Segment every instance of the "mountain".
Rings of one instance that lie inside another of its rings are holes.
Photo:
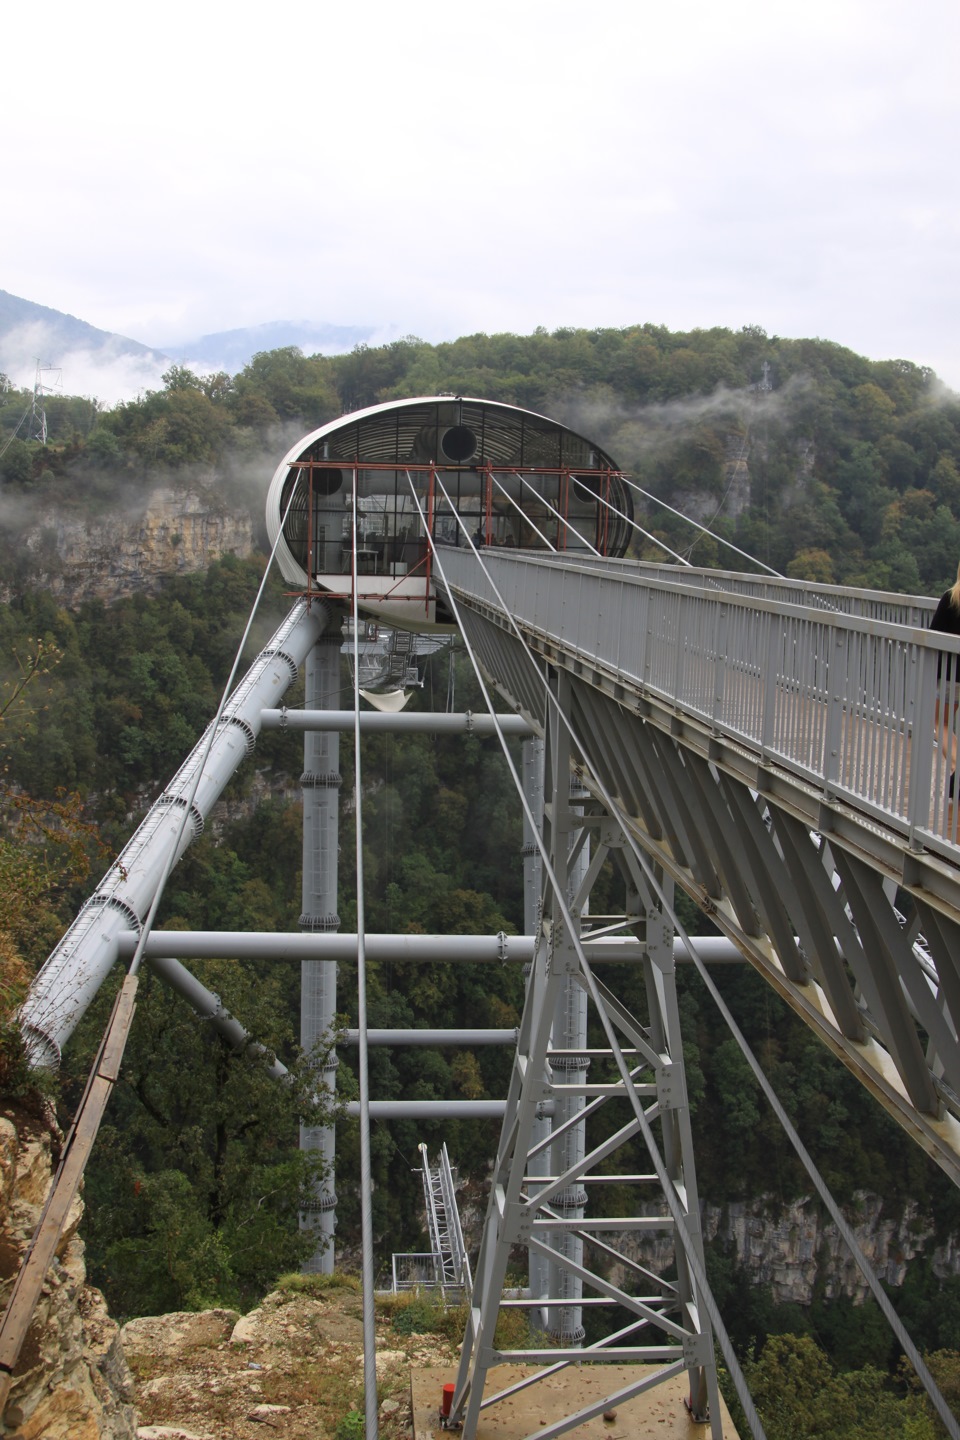
[[[306,354],[347,352],[376,336],[389,339],[372,326],[342,326],[322,323],[278,321],[213,333],[159,348],[99,328],[73,316],[0,290],[0,370],[18,387],[33,387],[37,362],[61,371],[59,382],[67,395],[91,395],[108,404],[131,399],[147,390],[162,388],[162,374],[176,360],[201,373],[227,372],[232,375],[242,369],[256,353],[296,345]],[[47,374],[43,381],[53,389],[54,376]]]
[[[351,350],[356,345],[370,341],[376,332],[373,326],[344,326],[303,322],[276,321],[253,326],[212,333],[168,347],[190,367],[203,372],[224,372],[233,375],[243,368],[256,353],[295,345],[308,355],[317,353],[336,354]]]
[[[169,364],[169,358],[165,353],[127,337],[103,330],[73,316],[0,290],[0,367],[12,377],[27,369],[32,375],[38,360],[45,366],[61,367],[77,352],[112,360],[123,357],[140,360],[146,364]]]
[[[103,330],[75,317],[0,290],[0,369],[17,387],[33,386],[37,364],[61,370],[60,384],[68,394],[91,394],[107,402],[128,398],[145,389],[159,387],[161,375],[171,362],[167,354],[128,337]],[[54,377],[46,373],[43,381],[53,389]]]

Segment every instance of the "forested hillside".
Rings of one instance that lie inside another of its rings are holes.
[[[13,434],[32,397],[7,387],[0,400],[0,552],[9,575],[23,574],[22,528],[51,513],[106,514],[156,482],[221,484],[227,502],[261,507],[270,473],[293,438],[343,411],[401,396],[447,391],[505,400],[558,416],[606,446],[645,490],[691,512],[765,563],[794,576],[936,594],[955,578],[960,541],[960,400],[908,362],[871,362],[824,340],[784,341],[752,328],[675,333],[643,325],[626,329],[470,337],[435,347],[413,339],[328,359],[285,350],[263,353],[235,377],[170,370],[164,389],[107,412],[90,400],[47,397],[50,443],[44,447]],[[175,770],[214,709],[261,574],[262,563],[225,558],[199,574],[173,577],[157,595],[66,608],[25,583],[0,613],[0,735],[5,793],[0,852],[0,974],[9,1006],[148,803]],[[122,1315],[223,1301],[250,1303],[302,1253],[294,1220],[308,1175],[296,1149],[297,1121],[316,1057],[296,1057],[298,971],[209,961],[197,973],[296,1071],[299,1083],[281,1097],[255,1059],[237,1057],[147,974],[129,1057],[88,1177],[90,1270]],[[366,917],[369,929],[462,933],[520,929],[520,817],[496,742],[415,737],[364,740]],[[874,1189],[894,1211],[911,1199],[937,1222],[937,1238],[960,1227],[960,1206],[949,1184],[750,971],[720,976],[728,997],[781,1094],[791,1096],[804,1138],[842,1199]],[[215,822],[173,876],[160,922],[172,927],[296,929],[300,907],[299,749],[293,737],[263,736],[251,766],[234,781]],[[773,1204],[798,1197],[804,1183],[732,1042],[725,1040],[694,978],[681,974],[702,1196],[716,1204],[762,1194]],[[522,977],[514,967],[373,969],[370,1024],[514,1026],[522,1003]],[[376,1098],[503,1095],[509,1058],[489,1048],[478,1053],[373,1051],[371,1085]],[[442,1138],[440,1128],[402,1123],[374,1130],[375,1221],[382,1264],[393,1249],[417,1248],[420,1223],[417,1142]],[[777,1316],[719,1253],[711,1259],[741,1346],[765,1331],[816,1327],[848,1365],[864,1358],[821,1298],[810,1312]],[[937,1282],[921,1271],[898,1297],[922,1345],[960,1347],[960,1281]],[[644,529],[700,564],[732,564],[721,547],[649,500],[637,506]],[[111,1000],[103,994],[67,1052],[59,1102],[70,1115]],[[497,1126],[458,1123],[441,1128],[452,1153],[466,1171],[482,1178]],[[340,1125],[340,1239],[349,1245],[357,1223],[355,1135]],[[350,781],[343,789],[340,913],[345,931],[354,926]],[[445,652],[428,661],[420,704],[442,706],[450,660]],[[274,582],[251,654],[287,605]],[[7,1094],[25,1084],[11,1041],[1,1058]],[[355,1017],[354,975],[343,965],[338,989],[346,1023]],[[456,657],[458,705],[478,705],[461,657]],[[351,739],[343,738],[340,771],[352,775]],[[640,540],[633,553],[662,559],[654,540]],[[337,1079],[344,1096],[353,1085],[348,1055]],[[707,924],[688,904],[684,913],[694,932]]]
[[[960,535],[960,403],[928,370],[903,361],[872,362],[826,340],[783,340],[753,328],[675,333],[649,325],[621,329],[468,337],[436,347],[412,338],[335,357],[304,357],[296,348],[263,352],[238,374],[198,377],[181,366],[167,371],[165,388],[107,412],[88,400],[47,397],[50,444],[45,448],[16,436],[0,460],[2,493],[50,500],[59,506],[106,505],[142,488],[150,476],[214,471],[229,488],[255,471],[265,479],[292,438],[345,411],[395,398],[444,391],[506,401],[552,414],[601,442],[646,490],[685,507],[767,564],[790,575],[915,592],[936,591],[955,576]],[[644,527],[684,553],[695,539],[684,523],[648,501]],[[0,430],[9,436],[30,406],[30,393],[8,389],[0,398]],[[712,540],[699,539],[692,554],[698,563],[729,563]],[[652,543],[643,541],[639,554],[661,555]]]

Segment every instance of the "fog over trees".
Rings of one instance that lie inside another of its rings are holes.
[[[696,516],[765,564],[797,578],[937,595],[954,580],[960,555],[960,399],[910,362],[871,362],[826,340],[783,340],[753,328],[676,333],[644,324],[624,329],[465,337],[436,347],[412,338],[329,358],[290,348],[261,353],[235,377],[169,369],[162,389],[109,410],[86,398],[47,396],[48,445],[27,438],[31,394],[0,383],[0,555],[16,586],[21,518],[48,508],[97,515],[158,483],[201,474],[260,510],[270,473],[294,438],[348,410],[411,395],[450,392],[517,404],[553,415],[600,442],[645,490]],[[226,557],[202,573],[172,577],[157,594],[67,608],[24,584],[0,611],[0,806],[0,978],[8,1017],[34,969],[213,714],[264,565]],[[250,1305],[303,1254],[295,1216],[310,1175],[296,1143],[316,1058],[297,1055],[299,968],[211,961],[196,966],[201,979],[295,1072],[296,1083],[281,1091],[254,1058],[236,1055],[146,971],[127,1061],[87,1178],[90,1273],[121,1316],[215,1303]],[[364,738],[366,917],[370,931],[509,932],[522,929],[520,812],[496,741],[420,736]],[[898,1360],[871,1304],[851,1316],[841,1301],[779,1311],[718,1249],[709,1259],[719,1299],[757,1386],[780,1394],[782,1434],[934,1436],[921,1404],[890,1379]],[[749,968],[729,968],[718,982],[840,1200],[872,1190],[896,1213],[912,1200],[942,1235],[960,1230],[960,1195]],[[223,813],[174,871],[158,923],[181,928],[296,930],[300,906],[299,742],[273,731],[230,785]],[[765,1195],[773,1207],[807,1192],[736,1049],[721,1033],[694,976],[680,974],[701,1195],[713,1204]],[[373,967],[369,1024],[515,1026],[524,986],[517,967]],[[496,1142],[494,1123],[397,1124],[373,1129],[374,1215],[381,1264],[393,1250],[419,1249],[422,1223],[416,1144],[446,1142],[457,1163],[480,1183]],[[503,1096],[510,1057],[486,1047],[476,1053],[373,1050],[370,1088],[377,1099]],[[895,1298],[921,1347],[940,1352],[944,1384],[956,1386],[960,1281],[937,1282],[919,1265]],[[742,569],[744,562],[639,495],[637,558],[664,559],[656,539],[699,563]],[[57,1096],[64,1118],[74,1109],[112,997],[102,993],[66,1053]],[[342,737],[341,928],[354,928],[352,736]],[[424,663],[424,689],[412,703],[442,709],[454,663],[459,708],[480,704],[463,657],[441,652]],[[359,1224],[355,1132],[339,1123],[339,1242],[349,1245]],[[0,1048],[3,1093],[27,1103],[29,1087],[7,1022]],[[817,1393],[834,1395],[818,1429],[790,1430],[795,1410]],[[876,1407],[876,1430],[845,1428],[851,1388]],[[274,579],[251,654],[289,603]],[[355,1023],[354,970],[342,965],[338,991],[346,1025]],[[346,1051],[337,1076],[344,1097],[356,1087]],[[687,901],[682,916],[696,934],[708,924]],[[762,1350],[758,1341],[777,1332],[799,1336]],[[619,1208],[613,1187],[601,1187],[597,1203]],[[260,496],[246,488],[251,471],[263,476]]]

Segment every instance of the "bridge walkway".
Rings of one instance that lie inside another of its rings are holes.
[[[542,733],[545,723],[544,671],[566,675],[575,756],[598,809],[608,801],[650,859],[679,883],[798,1013],[947,1172],[960,1184],[960,851],[957,810],[949,794],[956,721],[957,681],[943,683],[950,734],[935,741],[940,656],[960,652],[960,641],[922,629],[934,607],[919,600],[731,574],[530,553],[445,547],[438,552],[444,585],[455,597],[462,626],[500,694]]]

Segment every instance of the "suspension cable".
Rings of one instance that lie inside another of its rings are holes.
[[[684,946],[723,1016],[794,1149],[815,1186],[896,1337],[906,1354],[952,1440],[960,1440],[960,1429],[929,1370],[893,1308],[878,1279],[775,1092],[719,994],[693,944],[656,878],[652,866],[632,830],[632,820],[609,793],[597,775],[592,776],[596,791],[611,815],[621,822],[627,842],[645,877],[669,915]],[[581,755],[588,753],[552,692],[518,625],[481,556],[467,536],[478,562],[545,693],[546,698]],[[501,740],[525,810],[532,824],[529,808],[507,751],[505,741]],[[720,1324],[718,1331],[725,1359],[730,1363],[724,1348],[725,1332]],[[489,706],[489,697],[480,673],[478,678]],[[713,1320],[713,1298],[709,1295],[708,1312]],[[732,1368],[731,1373],[742,1403],[743,1399]],[[455,598],[447,585],[452,607],[456,608]],[[437,564],[442,576],[442,567],[438,556]]]
[[[2,458],[18,434],[20,429],[27,418],[32,412],[32,407],[28,406],[17,425],[8,437],[6,441],[0,449],[0,458]]]
[[[735,462],[726,488],[717,506],[703,530],[715,539],[719,539],[709,527],[715,522],[723,509],[735,481],[746,452],[749,431],[742,439],[740,452]],[[692,540],[688,548],[688,557],[692,552],[702,537],[702,533]]]
[[[647,531],[634,520],[618,509],[598,494],[595,498],[616,516],[624,520],[648,540],[676,560],[682,565],[690,567],[692,562],[672,549],[666,543]]]
[[[630,1074],[601,996],[565,894],[565,887],[559,881],[528,801],[468,635],[461,622],[458,603],[446,581],[441,558],[424,516],[411,475],[407,472],[411,493],[439,573],[444,584],[487,708],[491,716],[512,778],[540,854],[544,872],[553,890],[556,903],[605,1034],[627,1098],[630,1102],[678,1232],[685,1239],[684,1254],[695,1281],[700,1298],[708,1314],[754,1439],[765,1440],[765,1435],[736,1356],[708,1283],[704,1266],[692,1241],[685,1214],[676,1195],[647,1116],[631,1082]],[[451,506],[467,541],[484,570],[488,574],[458,512]],[[537,668],[549,702],[562,712]],[[451,500],[438,476],[437,482],[449,504]],[[510,616],[511,627],[518,628]]]
[[[365,930],[360,720],[358,569],[358,471],[354,468],[352,490],[352,553],[351,566],[353,633],[354,780],[355,788],[357,973],[358,1001],[358,1055],[362,1272],[362,1306],[364,1365],[365,1440],[377,1440],[378,1430],[372,1205],[372,1172],[371,1168]]]
[[[493,482],[508,501],[518,512],[522,520],[529,525],[548,550],[556,553],[556,548],[550,541],[539,529],[531,518],[497,478],[496,474],[491,469],[490,476]]]
[[[140,964],[166,883],[173,867],[195,799],[201,775],[212,748],[249,633],[262,597],[283,530],[281,525],[244,631],[197,769],[189,799],[186,803],[134,953],[101,1040],[34,1233],[19,1270],[0,1324],[0,1414],[4,1409],[13,1381],[13,1374],[48,1271],[82,1177],[119,1072],[135,1013]],[[285,524],[297,487],[296,481],[283,519]]]
[[[661,506],[679,518],[703,532],[776,578],[781,579],[785,578],[782,574],[726,539],[710,530],[699,522],[694,520],[654,494],[646,490],[624,474],[623,478],[625,483],[639,494]]]
[[[602,558],[599,551],[595,547],[577,528],[552,505],[540,491],[518,471],[514,471],[521,485],[532,491],[536,497],[557,519],[559,523],[585,545],[597,559]],[[448,502],[452,506],[449,496],[438,475],[437,480]],[[457,513],[458,523],[462,525],[458,512]]]

